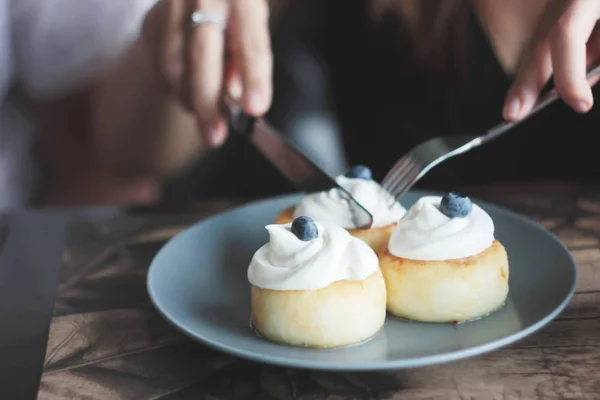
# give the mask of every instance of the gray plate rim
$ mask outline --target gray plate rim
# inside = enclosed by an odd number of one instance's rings
[[[397,370],[412,368],[417,368],[440,364],[444,364],[488,353],[516,342],[538,331],[559,315],[571,301],[576,290],[578,276],[576,263],[571,253],[566,246],[555,234],[531,219],[509,209],[472,197],[473,201],[484,208],[508,215],[546,234],[565,252],[573,274],[573,281],[567,295],[557,307],[543,318],[527,327],[505,337],[490,341],[484,344],[436,355],[411,357],[380,362],[356,363],[344,363],[321,361],[317,362],[305,361],[287,357],[283,357],[260,354],[241,348],[224,345],[218,341],[209,339],[187,329],[164,312],[152,286],[152,278],[157,259],[167,245],[178,237],[196,226],[218,218],[225,214],[261,203],[277,202],[289,200],[291,205],[302,193],[293,193],[284,195],[274,196],[249,202],[191,224],[187,228],[175,235],[164,244],[154,256],[147,273],[147,289],[151,302],[160,315],[180,332],[207,346],[227,354],[252,361],[285,367],[319,370],[358,371]],[[441,195],[440,191],[412,190],[410,192],[419,196],[436,195]]]

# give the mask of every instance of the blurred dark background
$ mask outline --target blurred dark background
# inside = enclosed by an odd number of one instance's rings
[[[377,179],[381,179],[398,158],[415,145],[431,137],[443,135],[480,134],[501,121],[501,110],[511,79],[497,60],[484,32],[474,15],[469,16],[465,67],[462,75],[436,74],[408,63],[402,55],[406,53],[394,36],[398,34],[398,21],[381,22],[375,30],[365,16],[366,2],[321,1],[306,0],[292,3],[273,33],[275,67],[274,104],[267,117],[272,124],[302,148],[331,175],[341,173],[348,165],[365,164],[372,168]],[[598,106],[585,116],[577,114],[560,101],[491,144],[447,162],[436,168],[417,185],[422,188],[438,189],[451,187],[566,179],[584,181],[595,181],[600,172],[594,134],[599,133],[600,119]],[[232,196],[255,197],[279,194],[293,190],[259,154],[241,138],[232,136],[226,144],[165,184],[164,201],[170,202]]]

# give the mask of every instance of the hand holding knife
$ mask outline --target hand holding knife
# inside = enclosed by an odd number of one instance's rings
[[[348,202],[353,214],[355,226],[359,228],[370,228],[373,222],[373,217],[353,196],[313,162],[300,150],[272,127],[262,118],[248,116],[231,98],[225,98],[223,105],[224,113],[227,117],[232,132],[243,136],[256,147],[284,177],[299,190],[309,193],[330,190],[334,188],[338,190]]]

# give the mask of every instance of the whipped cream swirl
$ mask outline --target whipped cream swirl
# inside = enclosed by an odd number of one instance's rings
[[[490,216],[478,206],[473,204],[471,213],[466,217],[449,218],[440,211],[441,196],[427,196],[418,200],[407,212],[399,222],[389,241],[388,247],[391,254],[395,256],[413,260],[443,260],[464,258],[478,254],[490,247],[494,240],[494,224]]]
[[[336,178],[337,183],[345,189],[365,208],[373,215],[373,227],[382,227],[396,222],[407,212],[397,201],[390,208],[390,196],[376,181],[357,178],[349,178],[342,175]],[[296,207],[294,213],[294,218],[301,216],[308,216],[315,220],[334,224],[346,229],[356,229],[353,218],[353,214],[348,202],[336,188],[327,191],[309,194],[302,199]]]
[[[345,230],[339,227],[331,225],[325,226],[317,223],[319,236],[311,241],[302,241],[291,232],[291,223],[281,225],[273,224],[266,226],[270,237],[269,242],[260,248],[254,255],[248,270],[248,279],[251,284],[264,289],[279,290],[311,290],[323,288],[334,282],[342,280],[364,280],[378,269],[378,258],[372,249],[363,241],[352,236]]]

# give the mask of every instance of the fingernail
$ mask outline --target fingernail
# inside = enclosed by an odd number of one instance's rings
[[[505,117],[513,118],[517,118],[520,110],[521,108],[521,102],[519,98],[520,97],[513,97],[506,105],[504,111]]]
[[[249,107],[251,108],[253,112],[260,113],[264,111],[265,105],[265,99],[263,95],[259,92],[257,91],[253,91],[249,93],[248,99]]]
[[[237,78],[232,78],[229,83],[229,86],[228,91],[231,98],[236,100],[240,99],[243,93],[243,88],[241,80]]]
[[[224,138],[224,132],[220,124],[210,124],[205,126],[204,130],[204,134],[208,142],[209,146],[213,147],[217,147],[223,142]]]
[[[576,110],[581,113],[585,113],[589,111],[591,107],[591,103],[588,101],[582,101],[584,100],[577,102],[576,106]]]

